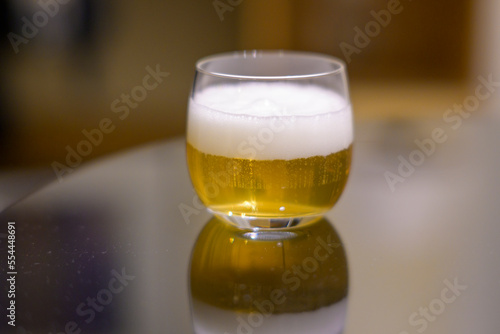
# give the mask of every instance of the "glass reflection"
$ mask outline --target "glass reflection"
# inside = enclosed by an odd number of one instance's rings
[[[270,230],[256,230],[239,228],[217,217],[213,217],[201,232],[193,250],[190,272],[191,302],[194,328],[197,334],[245,333],[341,333],[344,326],[347,304],[348,282],[348,269],[344,247],[337,233],[331,224],[323,218],[309,224],[288,228],[284,231]]]

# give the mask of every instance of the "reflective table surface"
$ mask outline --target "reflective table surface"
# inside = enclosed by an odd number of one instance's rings
[[[366,123],[357,125],[352,171],[346,190],[336,207],[326,215],[344,241],[348,259],[350,284],[346,333],[410,334],[415,333],[497,334],[500,327],[500,220],[500,178],[500,150],[496,144],[500,141],[498,119],[484,118],[468,119],[457,131],[440,121],[416,123]],[[188,267],[192,248],[201,229],[210,218],[192,189],[185,161],[185,143],[183,137],[142,147],[101,159],[80,167],[73,173],[51,183],[5,209],[0,215],[1,333],[192,333],[189,302]],[[9,230],[15,233],[15,264],[9,268]],[[8,311],[11,301],[15,301],[15,327],[9,325]],[[446,137],[432,137],[440,128]],[[11,293],[11,281],[15,281],[15,297]]]

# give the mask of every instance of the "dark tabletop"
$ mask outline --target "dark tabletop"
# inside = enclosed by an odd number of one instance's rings
[[[500,184],[498,173],[500,169],[499,128],[495,120],[472,119],[455,131],[439,121],[415,123],[369,123],[357,125],[352,172],[346,190],[338,204],[327,216],[342,237],[347,251],[350,271],[350,284],[347,333],[417,333],[425,327],[425,333],[470,333],[495,334],[500,326],[500,267],[498,259],[500,254]],[[210,216],[201,206],[190,184],[185,159],[185,139],[181,138],[145,146],[98,160],[80,167],[60,182],[55,180],[0,213],[1,333],[89,333],[191,333],[188,287],[188,268],[191,250],[198,234]],[[402,159],[417,159],[415,140],[426,141],[438,127],[447,134],[447,141],[435,144],[435,150],[403,178],[398,171]],[[15,232],[15,275],[9,274],[8,259],[9,222]],[[16,328],[9,325],[5,312],[11,300],[16,300]],[[442,291],[450,285],[458,286],[453,302],[440,303]],[[13,275],[15,279],[15,298],[8,297],[10,284],[8,280]],[[423,307],[431,310],[428,320],[420,313]],[[389,175],[400,175],[396,183]]]

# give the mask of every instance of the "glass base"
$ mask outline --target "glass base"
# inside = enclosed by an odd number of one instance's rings
[[[267,229],[284,228],[293,227],[310,223],[317,221],[323,217],[323,215],[315,215],[300,217],[269,218],[248,216],[233,215],[229,215],[208,209],[210,212],[219,218],[241,228],[260,229]]]

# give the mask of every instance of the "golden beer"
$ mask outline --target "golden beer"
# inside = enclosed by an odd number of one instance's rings
[[[192,183],[202,202],[213,212],[224,216],[238,225],[258,227],[284,227],[312,221],[331,208],[338,200],[346,184],[349,172],[353,139],[351,106],[346,98],[322,86],[304,85],[291,82],[243,82],[236,84],[210,86],[196,93],[189,104],[187,135],[187,159]]]
[[[241,229],[214,217],[201,232],[192,254],[190,281],[194,322],[196,333],[316,333],[341,333],[345,319],[346,301],[348,286],[347,265],[344,249],[337,234],[328,221],[323,219],[311,224],[289,228],[281,232],[271,230],[256,232],[250,229]]]
[[[287,217],[302,217],[320,214],[330,209],[338,200],[345,186],[348,177],[351,159],[352,145],[338,152],[323,156],[315,156],[288,160],[282,159],[262,160],[226,157],[202,152],[188,142],[187,147],[187,159],[192,182],[196,191],[205,205],[216,212],[231,216],[280,218]]]

